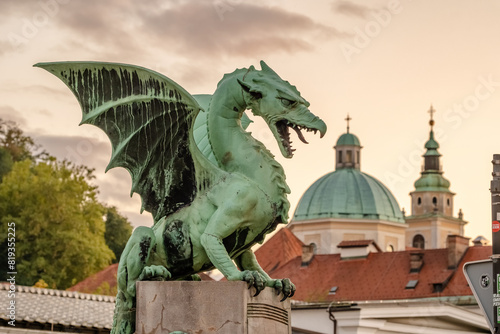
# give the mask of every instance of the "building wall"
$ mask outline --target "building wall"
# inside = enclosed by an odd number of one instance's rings
[[[435,209],[446,216],[453,217],[453,193],[439,192],[411,192],[412,202],[412,215],[414,216],[421,215],[434,212]],[[436,198],[435,205],[433,199]]]
[[[382,250],[386,250],[392,246],[392,249],[396,251],[405,249],[405,231],[407,227],[405,224],[380,221],[352,220],[348,221],[342,220],[325,220],[327,221],[315,220],[317,221],[299,222],[294,222],[290,227],[291,231],[303,242],[308,245],[312,243],[316,244],[318,254],[333,254],[340,253],[340,249],[336,245],[345,240],[374,240]]]
[[[292,307],[292,328],[308,330],[314,333],[359,334],[370,333],[375,334],[404,333],[408,334],[427,333],[489,333],[488,326],[485,319],[481,314],[477,305],[459,306],[439,301],[419,300],[403,300],[395,301],[370,301],[358,302],[348,307],[332,307],[332,319],[330,319],[330,313],[327,306],[317,307],[310,305],[310,309]],[[336,326],[336,332],[333,331]]]
[[[463,236],[463,226],[465,222],[437,216],[430,216],[432,217],[412,218],[407,219],[408,228],[406,231],[406,247],[413,247],[413,240],[415,236],[419,234],[423,236],[425,240],[425,249],[438,248],[447,248],[446,241],[448,235],[458,235]]]

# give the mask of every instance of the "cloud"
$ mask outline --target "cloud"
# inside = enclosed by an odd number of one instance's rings
[[[70,94],[68,94],[67,90],[63,87],[56,89],[43,85],[33,85],[11,84],[8,89],[13,92],[23,90],[31,94],[36,94],[40,95],[51,96],[58,100],[63,99],[67,99],[72,101],[75,98]]]
[[[315,44],[329,39],[341,37],[345,34],[332,27],[321,25],[304,15],[288,11],[282,8],[244,3],[227,5],[231,9],[226,11],[217,7],[217,1],[213,2],[186,0],[145,5],[139,2],[115,0],[111,1],[73,1],[65,5],[55,17],[63,28],[78,34],[79,38],[67,42],[105,57],[115,56],[130,57],[139,54],[155,53],[159,49],[166,53],[175,53],[189,59],[199,59],[200,55],[204,57],[239,56],[250,57],[267,55],[277,53],[289,53],[315,50]]]
[[[40,1],[34,0],[27,0],[23,1],[11,0],[2,0],[0,3],[0,11],[2,14],[2,16],[23,16],[26,12],[30,12]]]
[[[374,9],[365,5],[357,4],[347,0],[340,0],[333,3],[332,7],[335,12],[346,15],[361,18],[366,18],[370,13],[374,11]]]
[[[0,106],[0,119],[5,120],[12,121],[16,123],[21,128],[26,127],[27,123],[26,119],[22,116],[20,112],[12,107],[11,106],[3,105],[4,106]]]
[[[188,2],[161,12],[151,13],[145,18],[144,29],[146,33],[156,37],[158,42],[162,41],[166,48],[173,48],[177,51],[191,56],[200,54],[212,56],[250,56],[283,52],[290,53],[298,51],[314,51],[314,42],[323,37],[331,38],[340,37],[342,33],[333,28],[316,23],[311,18],[276,7],[266,7],[243,3],[235,5],[228,11],[223,14],[211,3],[198,3]]]
[[[137,40],[133,34],[137,32],[130,25],[123,22],[133,22],[135,14],[129,2],[125,1],[121,2],[111,1],[72,1],[58,16],[59,23],[64,27],[72,30],[72,33],[80,37],[78,40],[71,40],[70,43],[80,48],[87,49],[102,55],[102,50],[106,50],[107,53],[137,52],[141,47],[135,43]]]
[[[27,134],[33,137],[36,143],[41,145],[50,155],[62,160],[66,159],[78,165],[83,165],[103,171],[107,165],[110,157],[111,147],[110,142],[101,141],[95,138],[76,136],[61,136],[43,135],[35,133],[29,133]]]
[[[5,39],[0,39],[0,56],[6,55],[7,54],[13,51],[15,51],[15,47],[13,46],[11,42]]]
[[[103,175],[98,175],[97,183],[99,187],[99,198],[102,202],[119,208],[120,213],[121,213],[128,217],[133,226],[137,226],[141,225],[150,226],[153,224],[153,219],[151,213],[144,211],[141,215],[140,211],[141,207],[140,195],[135,194],[130,198],[131,180],[129,173],[124,168],[116,168]]]

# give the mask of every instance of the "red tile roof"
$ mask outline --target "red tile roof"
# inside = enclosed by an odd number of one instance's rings
[[[265,271],[270,274],[280,266],[284,265],[291,260],[301,256],[303,243],[287,228],[282,228],[274,234],[274,236],[266,242],[256,251],[259,255],[259,263],[264,270]]]
[[[90,276],[67,290],[72,291],[76,291],[84,293],[96,293],[103,294],[112,295],[116,294],[117,276],[118,263],[116,263],[111,265],[99,272]],[[106,291],[102,291],[104,287]]]
[[[256,255],[259,262],[264,263],[266,267],[277,267],[270,273],[272,277],[278,278],[289,277],[298,289],[293,299],[311,302],[408,299],[447,296],[468,296],[472,295],[462,271],[464,263],[476,260],[487,259],[491,254],[491,247],[487,246],[479,247],[469,247],[456,269],[448,269],[448,249],[423,250],[423,265],[420,271],[415,273],[410,273],[410,255],[415,250],[394,252],[370,253],[366,259],[341,260],[340,254],[322,255],[315,255],[313,259],[308,266],[302,266],[302,260],[300,254],[284,264],[282,259],[274,260],[274,254],[290,253],[284,249],[285,244],[273,237],[269,242],[273,242],[274,252],[257,250]],[[417,286],[413,289],[405,289],[410,280],[418,280]],[[336,294],[329,294],[330,288],[337,286]]]

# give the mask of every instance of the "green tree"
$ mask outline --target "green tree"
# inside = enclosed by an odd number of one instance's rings
[[[30,159],[32,160],[38,157],[33,153],[41,148],[37,145],[36,145],[34,141],[30,136],[26,136],[23,132],[18,126],[18,124],[12,121],[7,121],[0,118],[0,147],[2,147],[9,152],[14,162]]]
[[[6,175],[12,168],[14,162],[13,161],[12,157],[6,148],[0,147],[0,183],[2,180],[4,175]]]
[[[21,161],[28,159],[33,161],[37,160],[44,161],[55,160],[46,151],[41,149],[30,136],[25,135],[23,131],[19,128],[18,124],[12,121],[7,121],[0,118],[0,183],[4,175],[5,175],[11,170],[14,162]]]
[[[132,231],[132,227],[130,223],[127,218],[123,216],[118,213],[116,207],[108,207],[106,211],[105,224],[106,231],[105,232],[105,238],[107,246],[112,250],[115,255],[115,259],[113,263],[119,262],[120,257],[127,242],[131,235]]]
[[[104,217],[105,207],[96,200],[97,189],[89,183],[93,179],[92,170],[82,166],[77,167],[65,162],[49,161],[36,163],[31,160],[25,160],[14,164],[11,172],[5,176],[0,186],[0,220],[5,229],[8,223],[14,222],[16,235],[16,267],[17,271],[16,282],[21,285],[33,285],[42,278],[50,287],[64,289],[109,265],[114,257],[113,253],[107,246],[104,239],[105,227]],[[1,241],[5,243],[5,233]]]

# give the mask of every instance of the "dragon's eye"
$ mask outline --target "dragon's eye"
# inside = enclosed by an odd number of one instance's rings
[[[285,107],[289,107],[295,104],[295,101],[290,100],[285,98],[280,98],[281,104]]]

